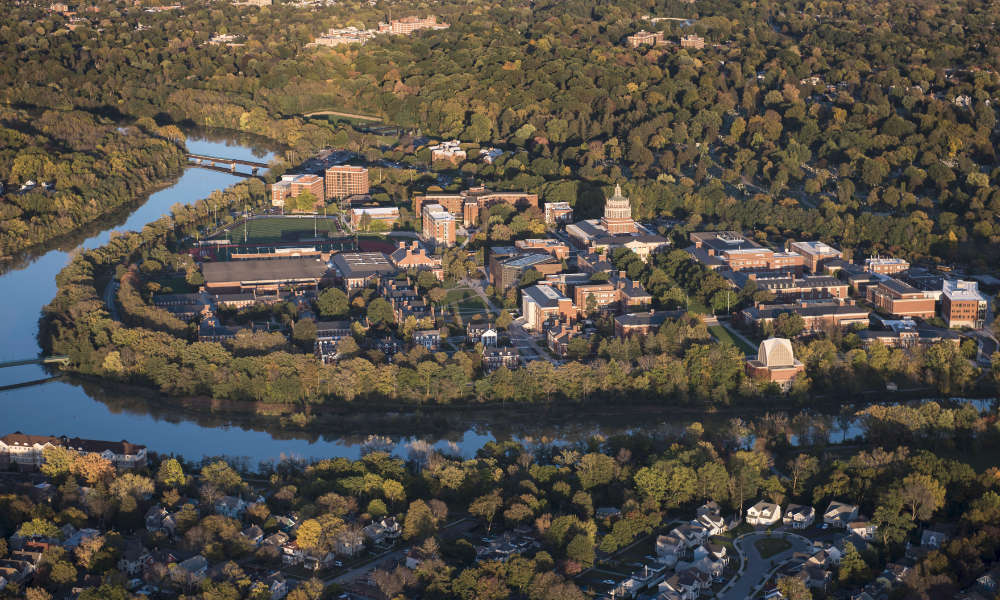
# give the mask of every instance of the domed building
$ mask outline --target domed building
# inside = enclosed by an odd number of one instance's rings
[[[650,255],[665,248],[670,244],[668,240],[633,220],[630,199],[622,194],[621,185],[616,185],[613,195],[605,201],[603,216],[599,219],[584,220],[568,225],[565,230],[575,244],[588,252],[599,253],[606,253],[615,248],[625,247],[636,253],[642,260],[647,261]]]
[[[792,381],[797,375],[805,370],[804,365],[794,357],[794,353],[790,340],[783,338],[770,338],[762,341],[759,346],[757,359],[747,361],[747,372],[750,377],[778,384],[784,389],[790,387]]]

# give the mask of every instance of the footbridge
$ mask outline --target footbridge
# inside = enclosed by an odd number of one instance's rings
[[[67,365],[70,361],[69,356],[59,355],[54,355],[52,356],[42,357],[27,359],[0,362],[0,368],[12,367],[33,364],[44,364],[42,365],[54,364]]]
[[[251,167],[251,175],[256,176],[259,169],[266,168],[270,165],[266,163],[233,158],[218,157],[188,153],[185,155],[189,162],[197,165],[215,170],[227,170],[232,173],[237,174],[237,165],[247,166]]]

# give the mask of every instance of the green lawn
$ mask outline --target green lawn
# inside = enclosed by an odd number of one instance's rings
[[[756,541],[754,544],[762,558],[769,558],[786,550],[791,548],[791,544],[782,538],[764,538]]]
[[[471,297],[463,300],[458,303],[459,309],[486,309],[486,305],[480,298],[476,297]]]
[[[471,290],[467,288],[460,288],[458,289],[452,289],[447,292],[444,302],[446,304],[451,304],[457,302],[462,302],[471,296],[475,296],[475,293]]]
[[[291,241],[299,239],[313,237],[315,224],[315,233],[321,237],[327,234],[333,236],[339,234],[333,219],[285,217],[276,216],[251,220],[246,223],[247,240],[251,243],[259,243],[276,242],[284,240]],[[229,234],[230,240],[243,239],[244,223],[233,227]]]
[[[732,335],[727,329],[720,325],[708,327],[710,334],[721,342],[727,342],[735,346],[745,353],[748,354],[756,354],[757,349],[750,346],[743,341],[743,340]]]

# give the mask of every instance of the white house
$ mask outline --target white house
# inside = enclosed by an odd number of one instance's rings
[[[672,568],[677,562],[679,557],[687,548],[685,541],[679,536],[672,533],[658,536],[656,542],[656,552],[658,561]]]
[[[863,540],[870,541],[874,539],[877,528],[876,526],[866,519],[860,519],[849,523],[847,528],[850,533],[857,536]]]
[[[400,526],[394,517],[385,517],[382,519],[371,523],[363,528],[364,535],[370,539],[375,543],[380,543],[393,541],[399,538],[402,532]]]
[[[807,528],[813,524],[815,520],[815,509],[811,506],[807,506],[795,504],[789,504],[782,518],[783,523],[795,529],[803,529]]]
[[[857,519],[859,508],[858,506],[844,503],[837,501],[832,501],[825,512],[823,518],[825,523],[831,526],[846,528],[848,524]]]
[[[752,526],[771,526],[778,522],[781,518],[781,508],[776,504],[762,500],[757,503],[748,509],[746,513],[745,519],[747,523]]]

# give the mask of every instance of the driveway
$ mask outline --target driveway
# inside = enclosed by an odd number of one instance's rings
[[[734,542],[738,552],[743,558],[744,563],[742,573],[737,575],[717,597],[727,600],[744,600],[753,596],[758,587],[764,583],[767,577],[775,567],[791,558],[795,552],[805,552],[811,549],[811,542],[800,535],[776,531],[769,534],[765,532],[755,532],[746,534],[737,538]],[[762,558],[755,545],[755,541],[769,537],[785,539],[791,544],[790,548],[767,558]]]

